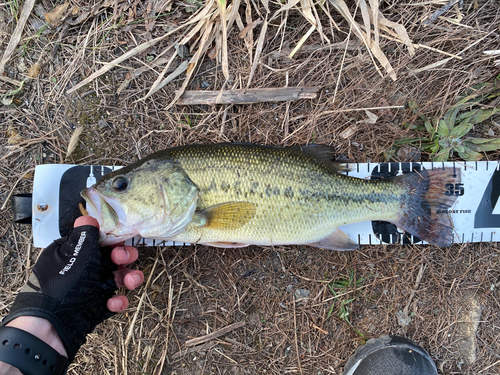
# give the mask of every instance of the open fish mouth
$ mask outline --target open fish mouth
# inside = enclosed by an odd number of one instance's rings
[[[85,189],[81,192],[81,196],[86,200],[88,214],[96,219],[99,223],[100,235],[100,240],[101,242],[110,234],[118,230],[124,222],[125,218],[125,214],[119,204],[111,199],[107,200],[94,188],[90,187]]]
[[[86,188],[81,192],[81,196],[85,199],[86,203],[86,209],[90,217],[94,217],[98,221],[100,226],[102,225],[102,216],[100,208],[101,204],[99,195],[95,189],[91,188]]]

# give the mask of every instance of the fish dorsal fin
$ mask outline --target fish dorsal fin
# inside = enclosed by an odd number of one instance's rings
[[[346,163],[350,161],[345,159],[342,160],[338,159],[334,160],[336,153],[335,148],[331,146],[318,144],[312,144],[304,146],[292,146],[288,148],[301,152],[318,160],[322,162],[328,166],[332,169],[337,172],[343,172],[347,170],[347,166]]]
[[[347,234],[339,229],[337,229],[326,237],[316,242],[312,243],[308,243],[307,245],[320,248],[332,250],[338,250],[343,251],[354,250],[358,248],[358,244],[351,239]]]
[[[256,212],[256,207],[254,203],[248,202],[228,202],[209,207],[197,213],[204,219],[203,227],[209,227],[213,229],[227,230],[236,229],[244,225],[254,217]]]

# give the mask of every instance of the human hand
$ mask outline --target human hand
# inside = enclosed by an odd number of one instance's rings
[[[144,275],[142,271],[126,268],[124,267],[136,261],[138,257],[138,252],[135,247],[129,246],[117,245],[111,252],[111,261],[119,267],[114,273],[114,280],[117,287],[125,287],[130,290],[133,290],[142,284],[144,280]],[[107,302],[107,308],[112,312],[119,313],[124,311],[128,306],[129,302],[126,296],[122,295],[113,295]],[[90,216],[81,216],[75,221],[74,228],[86,225],[90,225],[98,228],[99,225],[96,219]]]
[[[68,236],[55,241],[43,251],[34,267],[28,283],[22,288],[16,299],[9,315],[3,320],[2,325],[10,325],[20,318],[33,317],[45,319],[52,325],[64,346],[67,355],[71,363],[79,348],[86,340],[86,336],[101,322],[114,314],[127,309],[128,299],[124,296],[115,296],[114,291],[123,286],[133,290],[143,282],[144,276],[142,272],[124,267],[137,259],[137,249],[127,246],[118,246],[113,249],[105,248],[101,249],[98,244],[99,232],[96,219],[88,217],[81,217],[75,223],[75,227]],[[25,323],[34,319],[20,319]]]

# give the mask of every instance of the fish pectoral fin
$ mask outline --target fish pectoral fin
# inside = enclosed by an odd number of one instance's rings
[[[202,226],[206,228],[209,227],[213,229],[230,230],[239,228],[247,223],[255,216],[256,210],[256,206],[254,203],[246,202],[228,202],[209,207],[197,213],[207,221]]]
[[[347,234],[339,229],[337,229],[326,237],[316,242],[305,244],[310,246],[315,247],[332,250],[338,250],[343,251],[354,250],[358,248],[358,244],[351,239]]]

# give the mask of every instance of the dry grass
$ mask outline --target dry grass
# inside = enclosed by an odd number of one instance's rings
[[[500,6],[493,0],[465,1],[460,16],[454,7],[427,27],[423,22],[447,2],[439,1],[420,2],[386,1],[378,7],[387,20],[403,25],[416,50],[413,58],[404,44],[380,28],[379,44],[398,80],[391,79],[352,30],[352,25],[326,2],[311,9],[314,20],[323,26],[312,31],[291,60],[288,56],[314,24],[303,8],[292,7],[273,16],[282,7],[280,2],[240,2],[238,15],[243,27],[261,18],[241,39],[235,26],[227,28],[228,73],[216,62],[225,41],[207,32],[204,50],[208,53],[189,68],[190,81],[184,74],[145,99],[161,73],[166,78],[182,64],[173,47],[198,23],[179,28],[191,19],[184,2],[146,1],[104,2],[95,7],[69,2],[67,19],[60,27],[33,30],[46,19],[34,9],[1,79],[0,97],[12,99],[12,104],[1,106],[0,204],[12,193],[31,191],[33,168],[41,163],[126,164],[159,149],[184,144],[234,141],[282,145],[325,143],[355,161],[384,161],[384,153],[396,140],[416,134],[402,125],[416,120],[411,112],[396,108],[372,110],[379,118],[375,124],[356,123],[367,118],[363,108],[402,106],[413,98],[427,115],[442,114],[463,90],[499,75],[500,69],[484,51],[498,49]],[[137,267],[145,271],[149,286],[127,293],[132,305],[126,312],[97,327],[71,367],[69,374],[243,374],[264,373],[340,374],[346,360],[363,340],[339,315],[342,301],[355,298],[349,305],[351,324],[367,338],[389,333],[405,335],[428,348],[443,374],[500,374],[500,323],[498,312],[500,305],[500,252],[496,244],[464,245],[441,249],[434,246],[365,247],[353,253],[328,252],[306,247],[250,248],[226,250],[205,247],[141,248]],[[250,87],[321,86],[317,99],[291,102],[214,106],[170,106],[179,88],[244,89],[251,80]],[[10,209],[0,210],[1,314],[5,314],[40,252],[31,246],[31,229],[12,224]],[[457,321],[462,297],[474,293],[484,309],[477,333],[478,357],[471,366],[462,363],[455,346]],[[0,4],[0,50],[6,49],[21,11],[17,0]],[[239,321],[246,325],[194,348],[184,346],[187,340],[208,334]],[[326,283],[351,278],[366,278],[360,285],[347,287],[336,300]],[[204,28],[192,34],[188,43],[194,55],[200,47],[208,23],[206,14]],[[70,95],[65,92],[106,65],[111,68]],[[498,118],[473,130],[483,136],[498,132]],[[413,319],[408,327],[398,326],[396,314],[406,309]],[[297,288],[310,290],[310,299],[299,301],[292,297]],[[65,156],[77,127],[84,128],[75,148]],[[139,47],[139,52],[111,67],[106,64]],[[359,8],[354,18],[365,34],[366,19]],[[220,18],[210,18],[211,28],[222,34]],[[33,76],[15,96],[11,92],[29,75]],[[48,0],[41,2],[46,11],[52,11],[56,4]],[[220,12],[221,6],[208,1],[210,12]],[[355,2],[346,2],[352,15],[356,10]],[[485,158],[498,161],[499,153],[490,153]],[[233,2],[226,4],[229,22]],[[159,38],[153,46],[143,44]],[[371,39],[377,38],[372,25]],[[266,33],[258,43],[265,24]],[[344,132],[354,125],[357,131]]]

